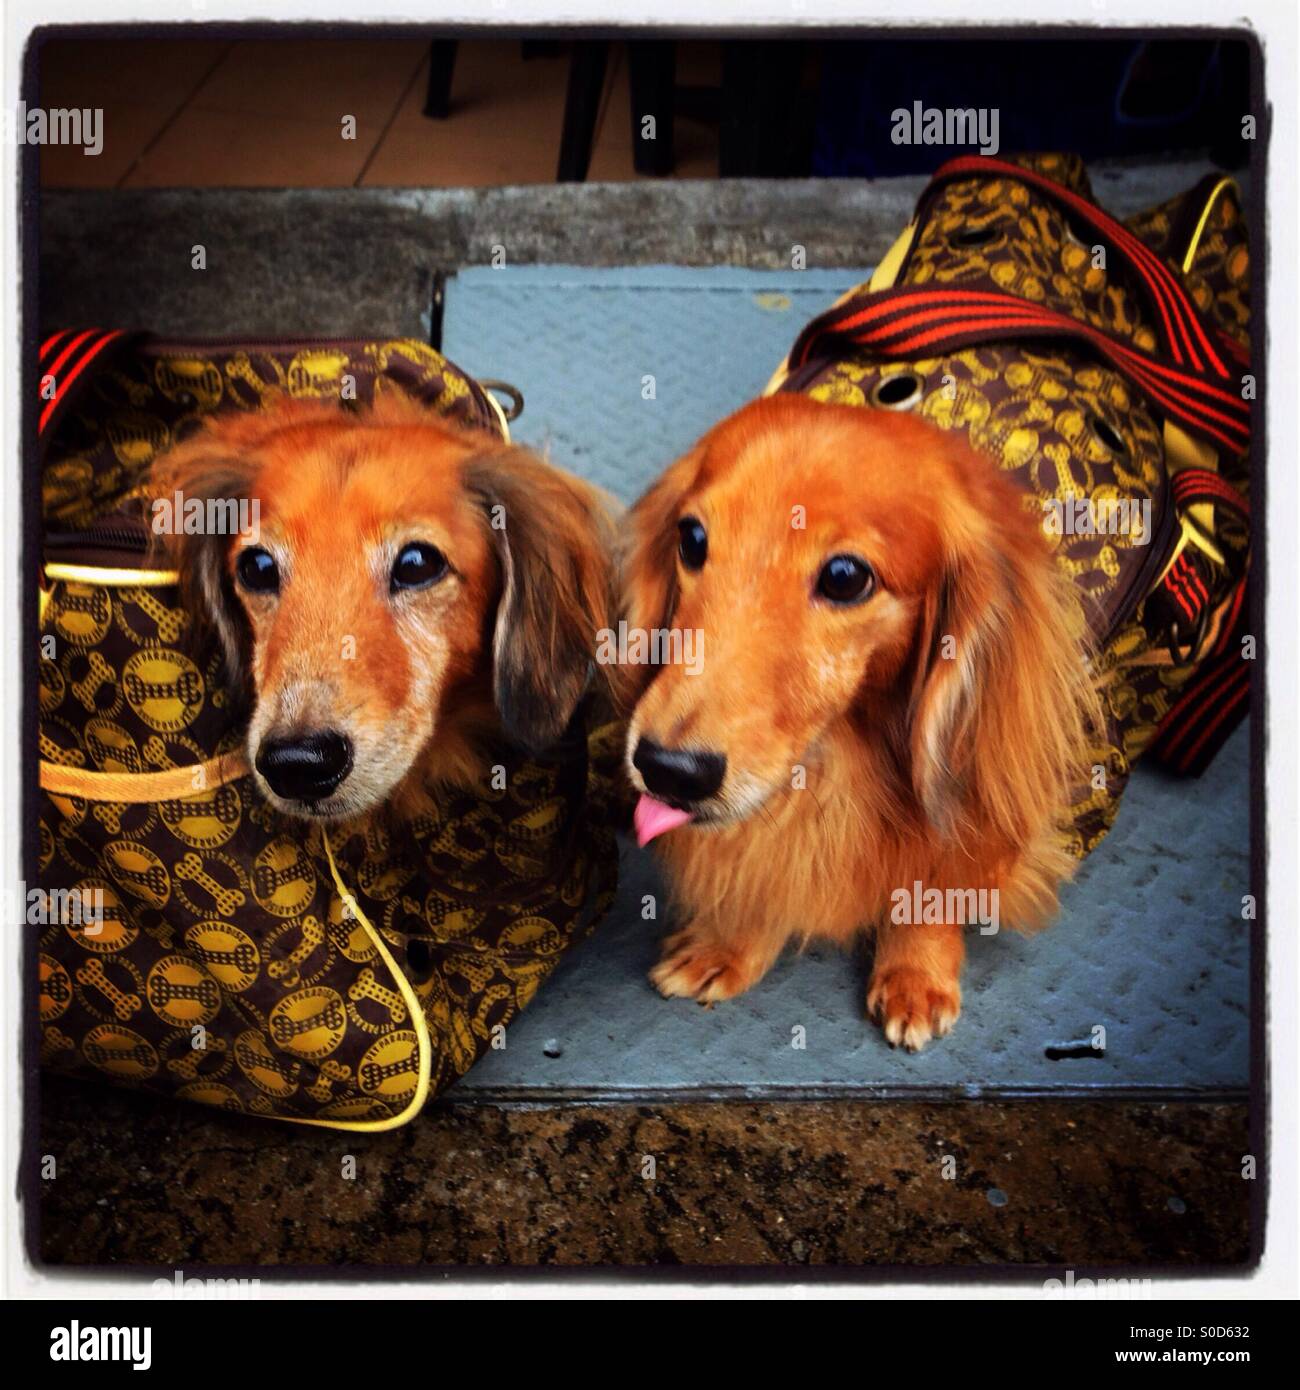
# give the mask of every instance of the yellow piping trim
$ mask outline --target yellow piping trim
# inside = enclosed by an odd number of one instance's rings
[[[42,567],[43,580],[38,592],[38,624],[43,624],[51,595],[46,583],[50,581],[61,581],[115,587],[162,587],[173,586],[179,582],[179,572],[174,570],[119,568],[83,565],[64,562],[49,562]]]
[[[917,229],[916,222],[910,222],[900,234],[874,271],[868,283],[867,289],[872,292],[892,287]],[[787,355],[769,380],[762,393],[764,397],[775,394],[781,387],[789,374],[789,359]],[[860,285],[849,289],[836,300],[831,308],[837,308],[848,299],[859,292]]]
[[[335,887],[345,907],[361,925],[389,971],[408,1009],[417,1038],[419,1056],[416,1092],[410,1103],[400,1114],[379,1121],[337,1121],[286,1116],[274,1116],[292,1123],[352,1132],[379,1132],[399,1128],[417,1115],[427,1101],[431,1078],[432,1048],[427,1022],[415,991],[393,957],[382,937],[362,911],[341,878],[327,834],[322,826],[322,841]]]
[[[874,271],[869,282],[869,290],[876,291],[894,287],[898,273],[917,230],[917,225],[914,221],[908,223]]]
[[[1181,536],[1168,563],[1156,583],[1161,581],[1188,545],[1196,546],[1222,566],[1227,561],[1211,539],[1213,528],[1213,505],[1199,502],[1188,508],[1190,516],[1180,516]],[[1181,467],[1193,466],[1218,471],[1218,453],[1202,441],[1194,439],[1173,422],[1166,421],[1164,428],[1164,442],[1170,471],[1175,472]],[[1181,269],[1185,275],[1191,271],[1199,245],[1217,200],[1226,189],[1230,188],[1240,196],[1240,189],[1234,177],[1224,177],[1219,180],[1210,191],[1182,260]]]
[[[482,391],[496,411],[501,432],[505,443],[510,444],[511,440],[509,424],[501,404],[487,387],[483,387]]]
[[[91,800],[134,803],[170,800],[202,793],[248,773],[248,765],[243,752],[224,755],[195,766],[142,774],[98,772],[66,767],[44,761],[39,764],[40,787],[53,794],[84,797]],[[400,1114],[376,1121],[337,1121],[282,1115],[267,1117],[294,1123],[354,1132],[377,1132],[398,1128],[420,1112],[427,1100],[431,1082],[432,1046],[427,1023],[418,997],[379,933],[360,908],[341,878],[326,832],[322,826],[322,839],[334,886],[346,908],[360,924],[388,970],[408,1010],[417,1039],[419,1058],[415,1096]],[[194,773],[202,771],[205,780],[200,788],[194,787]]]
[[[120,568],[106,567],[58,562],[51,562],[44,565],[44,575],[49,579],[117,587],[160,587],[179,583],[179,572],[175,570]]]
[[[1159,584],[1188,545],[1199,549],[1208,555],[1221,565],[1226,565],[1225,557],[1187,515],[1179,515],[1179,521],[1181,534],[1168,562],[1154,583]]]
[[[90,770],[43,761],[39,765],[39,785],[45,790],[55,795],[80,797],[95,801],[133,804],[175,800],[202,794],[246,775],[249,769],[245,754],[238,751],[221,755],[199,764],[143,773]]]
[[[780,364],[764,388],[761,396],[766,397],[776,394],[784,382],[789,373],[788,356]]]
[[[1219,463],[1218,455],[1210,445],[1189,435],[1172,421],[1166,420],[1163,431],[1167,468],[1172,475],[1185,468],[1194,467],[1217,472]],[[1188,509],[1197,534],[1188,538],[1196,543],[1208,541],[1214,536],[1214,508],[1212,503],[1193,503]],[[1220,564],[1224,563],[1222,555],[1203,543],[1202,548],[1208,550]]]
[[[1230,187],[1240,196],[1240,190],[1236,180],[1231,177],[1224,177],[1217,182],[1208,197],[1182,262],[1182,270],[1184,274],[1190,271],[1202,236],[1215,203],[1224,189]]]

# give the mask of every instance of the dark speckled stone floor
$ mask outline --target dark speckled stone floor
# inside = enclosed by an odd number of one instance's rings
[[[40,1184],[39,1255],[48,1264],[181,1266],[496,1265],[822,1266],[1240,1264],[1248,1259],[1251,1184],[1241,1177],[1241,1155],[1249,1150],[1245,1105],[1132,1102],[904,1102],[733,1103],[515,1108],[437,1104],[403,1131],[359,1137],[252,1121],[48,1078],[40,1150],[57,1160],[57,1178]]]

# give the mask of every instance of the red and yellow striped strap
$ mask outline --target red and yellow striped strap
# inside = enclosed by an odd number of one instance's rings
[[[1182,508],[1201,503],[1226,506],[1244,517],[1250,517],[1250,508],[1248,499],[1219,474],[1209,469],[1189,467],[1174,473],[1171,486],[1176,503]]]
[[[1227,381],[1236,375],[1223,358],[1231,355],[1239,364],[1248,356],[1240,344],[1206,322],[1175,273],[1130,230],[1087,199],[1045,175],[1013,163],[982,156],[962,156],[942,164],[923,196],[923,202],[937,185],[954,178],[996,176],[1018,180],[1054,200],[1085,223],[1124,260],[1144,286],[1161,322],[1165,348],[1177,366],[1188,362],[1193,369]]]
[[[128,336],[121,330],[89,329],[81,330],[63,330],[52,335],[41,344],[39,354],[38,390],[40,403],[40,414],[38,418],[38,435],[43,442],[52,436],[54,422],[69,398],[71,388],[91,363]],[[46,392],[46,381],[52,382],[54,390]]]
[[[811,322],[798,337],[789,359],[792,371],[831,353],[834,343],[846,341],[886,358],[929,356],[996,341],[1068,338],[1082,343],[1103,357],[1188,430],[1236,454],[1245,451],[1250,439],[1250,403],[1205,373],[1138,350],[1125,339],[1063,313],[997,289],[935,288],[904,285],[873,293],[868,291],[853,297]]]
[[[1249,711],[1253,662],[1246,660],[1239,646],[1247,626],[1247,578],[1243,577],[1236,587],[1215,648],[1187,684],[1162,720],[1148,752],[1166,767],[1184,775],[1198,776],[1207,768],[1222,745]]]

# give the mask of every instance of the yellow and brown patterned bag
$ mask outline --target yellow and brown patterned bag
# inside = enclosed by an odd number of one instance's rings
[[[1074,805],[1072,851],[1082,858],[1107,834],[1133,764],[1147,750],[1175,771],[1200,773],[1247,710],[1253,661],[1243,660],[1249,562],[1248,447],[1253,382],[1249,370],[1249,263],[1244,222],[1233,181],[1210,177],[1190,192],[1121,225],[1092,203],[1085,169],[1076,157],[1039,154],[1010,162],[971,156],[943,165],[921,198],[914,217],[872,278],[806,328],[767,388],[877,409],[914,410],[942,429],[960,430],[1023,490],[1025,507],[1060,525],[1057,553],[1079,596],[1079,633],[1088,640],[1108,722],[1092,758],[1097,771]],[[1089,519],[1141,516],[1145,504],[1150,525],[1106,530]]]
[[[503,790],[478,796],[441,791],[436,810],[406,828],[342,832],[283,818],[261,799],[239,756],[242,738],[222,677],[217,644],[195,646],[173,573],[148,569],[139,505],[151,461],[212,411],[253,411],[282,396],[338,397],[349,376],[358,404],[398,390],[463,423],[508,434],[502,410],[480,385],[418,341],[182,344],[97,330],[53,335],[41,348],[45,540],[39,681],[40,885],[55,910],[39,931],[39,1002],[45,1065],[238,1111],[346,1129],[383,1129],[402,1124],[475,1062],[612,898],[618,869],[607,804],[619,751],[617,728],[586,729],[593,715],[584,709],[571,742],[548,762],[502,747],[493,759],[507,769]],[[80,904],[102,904],[102,921],[74,909]]]

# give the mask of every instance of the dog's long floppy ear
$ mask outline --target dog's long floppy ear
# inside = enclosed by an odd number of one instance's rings
[[[621,615],[631,630],[649,631],[670,626],[677,599],[677,550],[679,539],[677,528],[682,502],[696,480],[702,454],[697,447],[670,466],[629,511],[620,560]],[[619,667],[615,682],[615,693],[623,710],[631,709],[659,668],[645,665]]]
[[[1098,722],[1098,702],[1089,679],[1080,642],[1081,614],[1068,579],[1061,573],[1040,530],[1004,481],[998,479],[976,502],[983,512],[946,560],[942,580],[925,602],[911,706],[911,755],[913,788],[929,822],[958,843],[968,834],[996,834],[1016,847],[1047,831],[1062,819],[1072,788],[1085,773],[1088,730]]]
[[[226,676],[239,702],[247,699],[250,689],[250,637],[244,612],[234,593],[226,562],[234,537],[230,534],[186,533],[184,504],[201,503],[206,513],[209,501],[248,502],[255,472],[251,459],[251,444],[266,428],[244,417],[228,417],[211,423],[154,461],[150,476],[151,505],[149,519],[152,555],[179,570],[182,599],[187,610],[217,636],[223,653]]]
[[[525,748],[536,752],[555,744],[563,735],[593,677],[607,682],[610,670],[595,663],[599,632],[610,627],[613,613],[612,504],[598,489],[549,465],[524,448],[505,446],[466,460],[466,485],[480,507],[500,561],[502,587],[493,634],[493,682],[496,707],[506,732]]]

